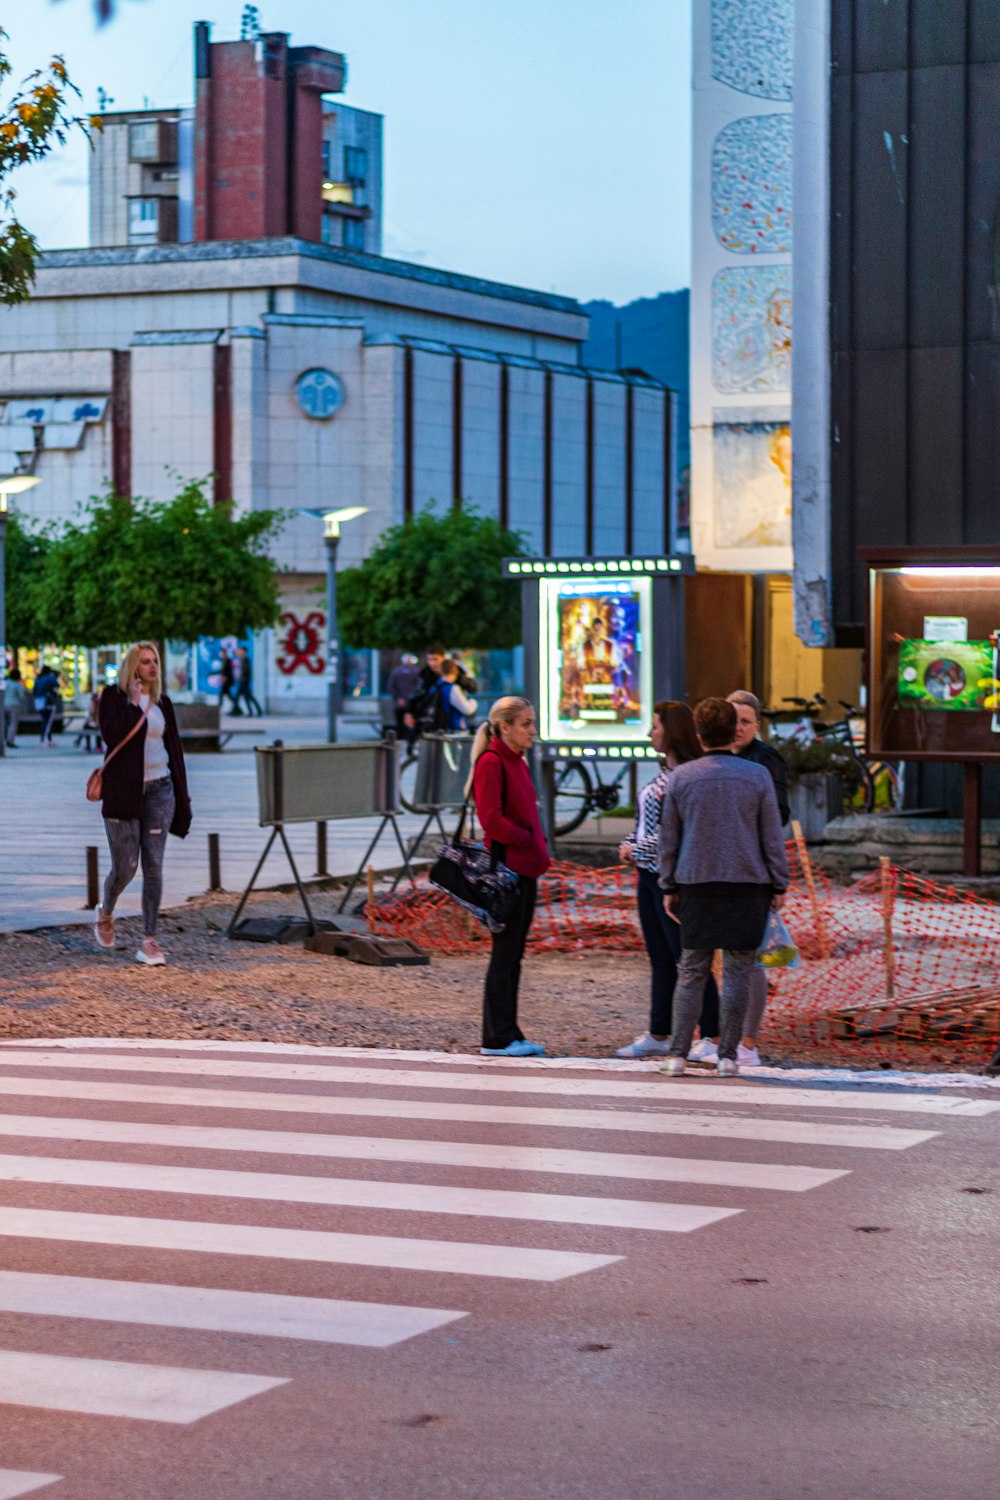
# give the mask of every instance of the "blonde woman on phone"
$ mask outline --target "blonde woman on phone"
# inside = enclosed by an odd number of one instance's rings
[[[139,725],[139,729],[105,768],[102,785],[103,813],[112,862],[104,887],[104,899],[94,912],[95,941],[102,949],[114,948],[114,910],[119,897],[134,877],[141,859],[143,879],[143,938],[135,957],[138,962],[156,967],[167,961],[157,939],[157,925],[162,896],[162,867],[168,832],[185,838],[191,823],[191,810],[180,738],[173,705],[161,689],[162,677],[159,652],[155,644],[146,640],[131,647],[122,661],[117,682],[104,688],[99,702],[98,721],[102,737],[109,753]]]

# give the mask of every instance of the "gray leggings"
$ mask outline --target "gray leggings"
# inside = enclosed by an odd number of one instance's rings
[[[713,957],[713,950],[682,949],[673,1001],[673,1033],[669,1055],[686,1058],[692,1042],[694,1028],[700,1014],[704,989]],[[719,1057],[735,1060],[737,1047],[743,1033],[756,955],[756,949],[725,951],[723,955],[723,981],[721,1003]]]
[[[110,916],[118,899],[135,875],[141,858],[143,880],[142,907],[145,937],[155,937],[162,894],[162,868],[167,836],[175,812],[175,797],[171,777],[167,777],[145,784],[141,819],[104,819],[111,855],[111,867],[105,882],[103,909]]]

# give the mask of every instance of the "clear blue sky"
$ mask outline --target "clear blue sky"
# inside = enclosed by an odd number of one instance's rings
[[[347,103],[385,114],[385,254],[587,299],[602,296],[619,303],[688,285],[690,251],[690,0],[379,0],[258,0],[263,29],[291,32],[293,43],[328,46],[348,56]],[[88,111],[97,109],[97,88],[104,87],[119,109],[192,102],[192,25],[199,18],[213,22],[214,38],[238,37],[243,0],[117,0],[116,19],[102,29],[95,26],[92,0],[0,0],[0,23],[8,32],[15,79],[62,51]],[[86,145],[78,140],[52,160],[15,176],[21,215],[47,248],[87,244]]]

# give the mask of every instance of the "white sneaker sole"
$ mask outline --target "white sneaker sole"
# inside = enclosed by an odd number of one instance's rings
[[[98,920],[101,913],[100,903],[93,912],[93,930],[95,941],[98,947],[105,951],[113,949],[115,945],[114,936],[110,941],[106,941],[101,937],[98,925]]]
[[[136,953],[136,961],[147,966],[165,966],[166,960],[164,956],[149,957],[144,950],[140,948]]]

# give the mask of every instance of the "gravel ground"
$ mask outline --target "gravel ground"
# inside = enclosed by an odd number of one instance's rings
[[[133,962],[141,931],[138,918],[118,922],[118,947],[112,953],[97,950],[87,925],[0,936],[0,1037],[111,1036],[256,1040],[308,1044],[475,1051],[479,1044],[479,1010],[485,958],[433,957],[429,967],[377,969],[307,952],[298,947],[230,942],[224,935],[235,901],[227,895],[201,898],[163,915],[160,935],[170,963],[154,970]],[[519,1015],[525,1031],[557,1053],[605,1057],[645,1028],[649,972],[644,955],[583,952],[563,955],[529,954],[525,966]],[[990,1046],[929,1046],[883,1041],[876,1045],[804,1045],[768,1031],[766,1021],[760,1052],[775,1063],[973,1069],[986,1063]],[[267,891],[251,898],[247,913],[255,916],[297,912],[295,895]],[[334,895],[313,893],[316,916],[333,915]]]

